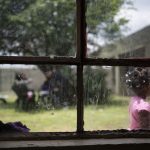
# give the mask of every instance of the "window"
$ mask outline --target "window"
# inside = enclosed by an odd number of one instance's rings
[[[0,62],[2,67],[6,64],[11,64],[11,67],[16,64],[21,65],[25,65],[24,67],[30,68],[33,67],[34,71],[30,72],[36,76],[36,67],[34,66],[39,66],[44,69],[49,67],[50,68],[57,68],[64,69],[69,72],[71,66],[75,72],[76,76],[76,79],[71,78],[71,74],[69,74],[72,83],[76,86],[75,93],[76,97],[74,102],[77,107],[77,116],[75,116],[75,112],[73,112],[73,126],[70,130],[80,134],[85,133],[84,131],[89,130],[100,130],[94,127],[94,122],[92,128],[88,125],[88,121],[87,116],[92,114],[88,114],[84,109],[84,104],[87,91],[84,90],[84,86],[86,73],[88,67],[90,67],[91,71],[89,76],[93,76],[96,69],[106,70],[111,68],[111,70],[114,74],[112,81],[116,83],[115,91],[119,90],[119,78],[121,77],[116,76],[119,74],[119,70],[125,70],[129,66],[142,66],[149,67],[150,63],[149,58],[138,58],[139,56],[132,56],[132,60],[128,55],[128,51],[126,54],[120,54],[116,57],[115,55],[108,56],[106,59],[105,54],[105,50],[107,47],[103,50],[102,57],[100,58],[91,58],[91,57],[87,48],[87,43],[91,35],[87,33],[87,30],[93,30],[90,20],[93,14],[88,14],[89,9],[92,9],[89,2],[88,0],[64,1],[53,3],[49,0],[45,1],[36,1],[36,6],[34,0],[28,1],[13,3],[10,1],[2,1],[0,6],[5,5],[9,7],[3,8],[1,13],[9,8],[10,14],[14,14],[9,16],[2,15],[3,19],[10,19],[7,25],[8,29],[7,32],[4,28],[1,32],[6,36],[10,35],[10,39],[16,38],[14,41],[8,40],[4,38],[2,42],[3,46],[0,58]],[[52,21],[46,22],[43,16],[47,16],[47,13],[51,14],[50,18],[55,19],[55,17],[59,16],[63,17],[57,22],[50,22]],[[13,24],[12,23],[17,20],[18,26],[13,25],[17,28],[16,32],[9,30],[9,23]],[[53,13],[45,11],[41,8],[46,6],[48,8],[55,4],[55,10],[53,10]],[[68,14],[63,16],[63,14],[58,14],[56,10],[61,9],[64,14],[67,8],[73,14]],[[56,30],[52,29],[51,28],[43,31],[43,24],[47,26],[53,24],[51,27],[55,27]],[[70,38],[71,43],[67,43],[61,39],[64,38]],[[14,56],[14,49],[16,50],[18,56]],[[26,7],[29,7],[29,12],[24,11]],[[26,39],[22,39],[22,35],[19,35],[22,30],[21,34],[23,34]],[[63,47],[67,52],[60,51]],[[34,54],[29,50],[34,48]],[[25,16],[24,12],[25,13],[29,13],[29,16]],[[70,117],[70,114],[65,114],[68,118]],[[27,31],[32,35],[26,35]],[[144,53],[144,47],[140,47]],[[62,23],[60,27],[56,25],[61,23]],[[72,35],[67,34],[68,30]],[[70,120],[66,120],[66,125]],[[89,98],[93,99],[92,94]],[[100,1],[94,1],[99,4]],[[39,18],[36,21],[36,15]],[[86,22],[89,23],[86,28]],[[109,45],[108,48],[115,45]],[[65,8],[68,4],[70,7]],[[86,17],[90,19],[86,21]],[[23,12],[19,15],[18,14],[19,12]],[[45,49],[44,54],[42,49]],[[127,20],[120,20],[125,22]],[[103,4],[107,6],[107,3]],[[90,4],[95,6],[96,4]],[[47,10],[51,12],[51,9]],[[37,29],[40,32],[36,32]],[[12,37],[13,34],[16,37]],[[49,48],[51,44],[51,50]],[[135,51],[134,54],[138,54]],[[59,54],[56,57],[55,54]],[[99,84],[105,84],[104,82]],[[85,119],[83,118],[85,113]],[[61,115],[58,117],[61,119]],[[83,129],[85,124],[85,130]],[[106,0],[103,2],[108,2]],[[24,2],[26,4],[21,4]],[[30,18],[31,14],[33,16]],[[142,56],[141,55],[139,51],[139,55]],[[42,120],[44,126],[44,121]],[[53,130],[59,132],[61,131]],[[112,22],[108,22],[108,24]],[[25,40],[25,44],[23,41]],[[42,105],[38,104],[42,107]]]

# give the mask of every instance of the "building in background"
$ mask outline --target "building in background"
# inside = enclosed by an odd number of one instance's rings
[[[150,26],[148,26],[130,35],[105,46],[100,48],[99,49],[98,51],[93,53],[92,55],[93,57],[108,58],[138,58],[142,57],[143,58],[150,57]],[[108,85],[110,89],[110,86],[112,90],[117,94],[126,94],[125,88],[124,85],[123,80],[125,73],[128,69],[128,67],[112,67],[111,70],[111,75],[109,72],[109,80]],[[115,84],[115,89],[114,87]]]

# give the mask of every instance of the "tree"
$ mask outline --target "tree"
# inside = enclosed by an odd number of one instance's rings
[[[118,17],[118,19],[116,19],[116,17],[118,13],[123,6],[131,6],[133,5],[131,0],[110,0],[112,1],[106,0],[92,0],[92,3],[91,0],[87,0],[87,17],[88,33],[90,33],[95,35],[99,35],[99,34],[107,39],[111,40],[116,38],[121,35],[121,30],[124,25],[128,23],[129,20],[123,17]]]
[[[66,55],[74,55],[75,51],[75,43],[76,23],[75,19],[76,13],[75,1],[73,0],[25,0],[0,0],[0,37],[0,53],[3,55],[9,55],[13,54],[29,56],[42,56],[57,55],[61,56]],[[120,18],[117,22],[114,18],[119,10],[124,4],[129,3],[128,0],[92,0],[86,0],[87,6],[87,10],[86,17],[87,15],[88,33],[96,35],[103,31],[103,35],[107,37],[117,37],[120,32],[120,28],[128,22],[125,18]]]
[[[0,55],[11,55],[36,56],[48,56],[53,55],[64,56],[74,55],[76,47],[76,5],[75,0],[0,0]],[[91,34],[95,36],[101,33],[108,38],[113,37],[117,37],[120,33],[120,28],[128,22],[125,18],[121,18],[116,21],[115,17],[120,9],[124,4],[128,3],[128,0],[86,0],[87,8],[86,14],[87,18],[87,33]],[[46,68],[45,65],[39,65],[39,68],[43,71],[46,69],[52,69],[54,68]],[[88,93],[92,95],[95,90],[93,88],[90,93]],[[98,78],[98,74],[94,76],[98,79],[96,80],[101,80],[101,78]],[[62,75],[67,74],[64,68]],[[67,77],[69,79],[71,78],[68,74]],[[101,77],[103,78],[103,73],[101,73]]]

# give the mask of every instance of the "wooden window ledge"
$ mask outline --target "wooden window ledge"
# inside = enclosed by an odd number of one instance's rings
[[[60,149],[72,150],[76,149],[80,149],[84,150],[91,149],[98,150],[96,149],[109,150],[107,149],[115,150],[119,150],[124,149],[122,150],[129,149],[127,150],[141,148],[143,149],[150,145],[150,139],[148,138],[125,138],[123,139],[84,139],[60,140],[44,140],[36,141],[38,140],[20,141],[0,141],[0,149],[17,149],[15,150],[22,149],[20,150],[29,149],[51,149],[55,150]]]

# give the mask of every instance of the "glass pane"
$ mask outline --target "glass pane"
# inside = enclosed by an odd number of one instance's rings
[[[54,55],[63,56],[75,56],[76,38],[75,39],[76,32],[75,22],[76,16],[76,0],[71,0],[67,1],[67,0],[27,0],[0,0],[0,35],[1,33],[0,40],[0,54],[1,56],[5,55],[10,56],[48,56]]]
[[[20,121],[21,123],[26,125],[30,130],[32,132],[36,131],[40,132],[69,131],[76,131],[76,66],[59,66],[41,65],[37,66],[33,65],[0,65],[0,118],[3,123],[14,122]]]
[[[139,128],[149,129],[149,123],[148,119],[150,115],[150,101],[149,96],[150,86],[150,68],[145,68],[121,67],[107,67],[109,66],[98,67],[95,66],[91,67],[89,66],[84,68],[84,76],[85,98],[85,102],[84,107],[85,105],[84,120],[85,124],[84,129],[87,130],[106,130],[129,129],[141,129]]]
[[[149,48],[149,42],[150,38],[149,34],[150,28],[150,23],[149,19],[150,15],[149,10],[150,9],[149,0],[110,0],[86,0],[87,8],[86,16],[87,26],[87,37],[88,57],[113,58],[126,58],[137,57],[135,58],[142,57],[150,57]]]

